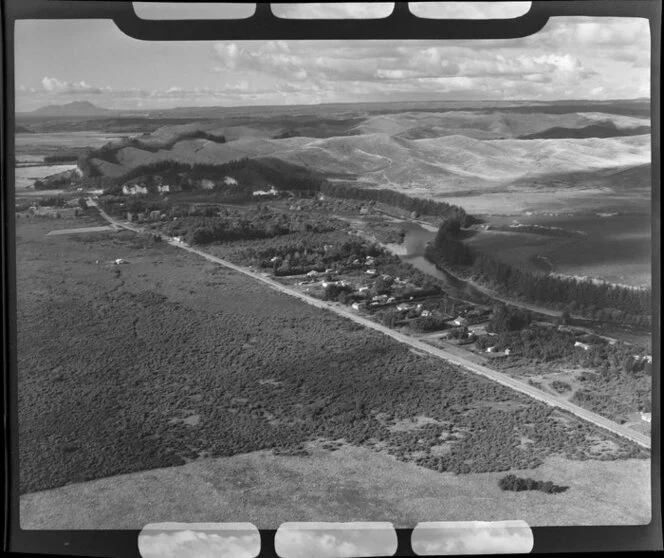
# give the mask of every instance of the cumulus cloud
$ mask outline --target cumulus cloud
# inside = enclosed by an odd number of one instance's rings
[[[531,6],[531,2],[520,1],[492,2],[409,2],[410,12],[420,17],[442,19],[506,19],[518,17],[528,12]]]
[[[220,558],[254,558],[260,553],[260,535],[257,529],[251,524],[226,525],[222,524],[177,524],[163,527],[158,524],[146,526],[139,535],[138,546],[142,558]]]
[[[117,108],[229,105],[280,104],[445,99],[615,99],[650,95],[649,31],[646,19],[555,17],[537,34],[519,39],[442,41],[438,40],[300,41],[239,41],[200,43],[195,47],[181,46],[178,75],[186,75],[186,81],[169,83],[175,74],[153,74],[154,80],[146,78],[144,68],[132,79],[108,74],[114,89],[92,85],[87,81],[68,82],[55,77],[40,77],[51,70],[16,76],[26,87],[16,89],[18,107],[32,108],[53,102],[54,95],[62,102],[83,99],[87,93],[96,104]],[[143,60],[159,60],[162,46],[151,45]],[[88,75],[92,84],[99,74],[93,68]],[[173,67],[168,65],[154,64],[154,70]]]
[[[278,17],[293,19],[360,19],[383,18],[389,16],[392,12],[394,8],[394,3],[390,2],[386,3],[382,2],[359,2],[355,3],[305,3],[301,4],[291,3],[275,3],[271,5],[272,12]]]
[[[510,87],[510,81],[519,80],[533,84],[551,84],[566,88],[568,83],[580,83],[598,74],[595,70],[586,66],[578,57],[570,53],[544,52],[535,48],[519,52],[491,47],[487,48],[481,43],[457,42],[453,44],[441,43],[367,41],[357,45],[334,41],[313,43],[309,41],[294,42],[271,41],[264,43],[216,43],[212,49],[218,64],[214,70],[229,76],[241,72],[270,77],[280,82],[313,83],[324,88],[343,88],[346,93],[360,81],[366,91],[379,91],[378,85],[395,89],[404,87],[414,89],[425,79],[430,83],[438,82],[445,87],[441,91],[458,90],[458,84],[475,85],[474,79],[503,79],[501,90]],[[540,95],[549,92],[540,89]]]
[[[386,556],[393,555],[397,548],[397,542],[396,533],[391,523],[285,523],[280,526],[275,535],[275,549],[280,558],[308,558],[312,556],[319,558],[348,558],[358,556]]]
[[[62,81],[56,78],[44,76],[41,82],[44,91],[51,93],[84,93],[99,94],[111,90],[108,87],[102,88],[90,85],[84,81],[74,82]]]
[[[411,542],[414,551],[420,555],[448,555],[529,553],[532,549],[534,542],[532,531],[525,521],[515,521],[483,522],[476,521],[458,522],[442,522],[420,523],[413,530]]]

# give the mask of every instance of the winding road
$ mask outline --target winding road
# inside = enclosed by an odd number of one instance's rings
[[[444,350],[370,320],[343,305],[314,298],[300,291],[277,282],[268,276],[237,265],[170,238],[167,244],[197,255],[207,260],[246,275],[269,286],[275,290],[299,299],[313,306],[330,311],[390,337],[419,351],[455,364],[465,370],[482,376],[546,404],[566,411],[585,421],[646,448],[651,449],[651,438],[565,400],[544,392],[528,384],[507,375],[471,361],[464,357]],[[102,217],[115,227],[120,227],[144,235],[149,232],[130,223],[113,219],[92,199],[88,199],[89,205],[96,207]]]

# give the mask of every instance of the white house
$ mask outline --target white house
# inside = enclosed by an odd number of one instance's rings
[[[389,297],[386,302],[388,303],[392,303],[396,301],[396,298],[394,297]]]
[[[406,311],[410,310],[414,308],[413,305],[405,303],[400,303],[402,304],[397,305],[396,309],[399,311]]]
[[[367,286],[363,286],[358,289],[358,293],[364,293],[369,291],[369,287]]]
[[[238,184],[237,180],[231,177],[227,176],[224,179],[224,184],[229,185],[236,185]]]
[[[309,277],[316,277],[320,274],[316,271],[314,270],[310,270],[306,275]]]
[[[275,186],[271,186],[269,190],[257,190],[252,193],[253,196],[273,196],[278,194],[278,191],[273,187]]]
[[[122,189],[123,195],[128,195],[147,194],[148,192],[147,187],[143,186],[136,184],[138,185],[130,186],[124,185]]]
[[[496,346],[491,346],[493,347],[488,347],[486,350],[487,353],[494,353],[496,350]]]
[[[374,276],[377,275],[377,271],[374,269],[368,269],[366,272],[366,274]]]
[[[510,355],[511,353],[511,349],[507,348],[504,350],[504,354],[506,355]]]
[[[453,324],[456,326],[465,326],[468,324],[468,320],[467,319],[460,316],[453,321]]]
[[[641,418],[642,420],[646,422],[651,423],[651,414],[649,411],[648,413],[640,412]]]
[[[577,341],[576,341],[574,345],[574,347],[578,347],[582,348],[587,351],[591,347],[588,344]]]
[[[424,317],[430,317],[432,314],[432,312],[428,310],[424,310],[421,312],[421,316]]]
[[[354,302],[351,306],[354,310],[358,311],[366,307],[366,304],[364,303],[358,302]]]

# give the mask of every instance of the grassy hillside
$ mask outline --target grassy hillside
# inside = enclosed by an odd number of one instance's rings
[[[481,189],[514,182],[523,176],[533,177],[555,173],[560,174],[647,164],[650,160],[650,135],[604,138],[589,138],[480,140],[462,134],[414,140],[382,133],[375,133],[319,139],[299,136],[277,139],[249,136],[226,142],[212,140],[223,128],[196,131],[192,126],[163,128],[151,135],[133,140],[124,140],[101,150],[92,151],[88,159],[104,176],[119,176],[138,166],[166,160],[187,163],[223,163],[246,157],[268,156],[323,173],[354,175],[382,187],[420,188],[434,195],[465,189]],[[190,138],[195,134],[206,134],[205,138]]]

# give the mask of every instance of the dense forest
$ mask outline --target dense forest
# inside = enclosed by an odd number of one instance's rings
[[[467,214],[463,208],[444,202],[429,199],[415,198],[403,193],[388,189],[368,189],[355,186],[351,184],[325,182],[321,187],[321,193],[339,198],[372,201],[379,202],[423,215],[443,217],[447,219],[458,220],[465,227],[477,222],[475,218]]]
[[[566,309],[594,319],[609,321],[618,321],[644,327],[650,327],[652,306],[651,290],[632,289],[608,284],[596,284],[589,280],[581,280],[534,273],[516,267],[500,261],[490,255],[478,251],[465,244],[461,239],[463,223],[457,219],[448,219],[440,227],[434,242],[427,247],[426,256],[432,263],[439,265],[445,263],[461,268],[481,283],[515,298],[549,306]]]

